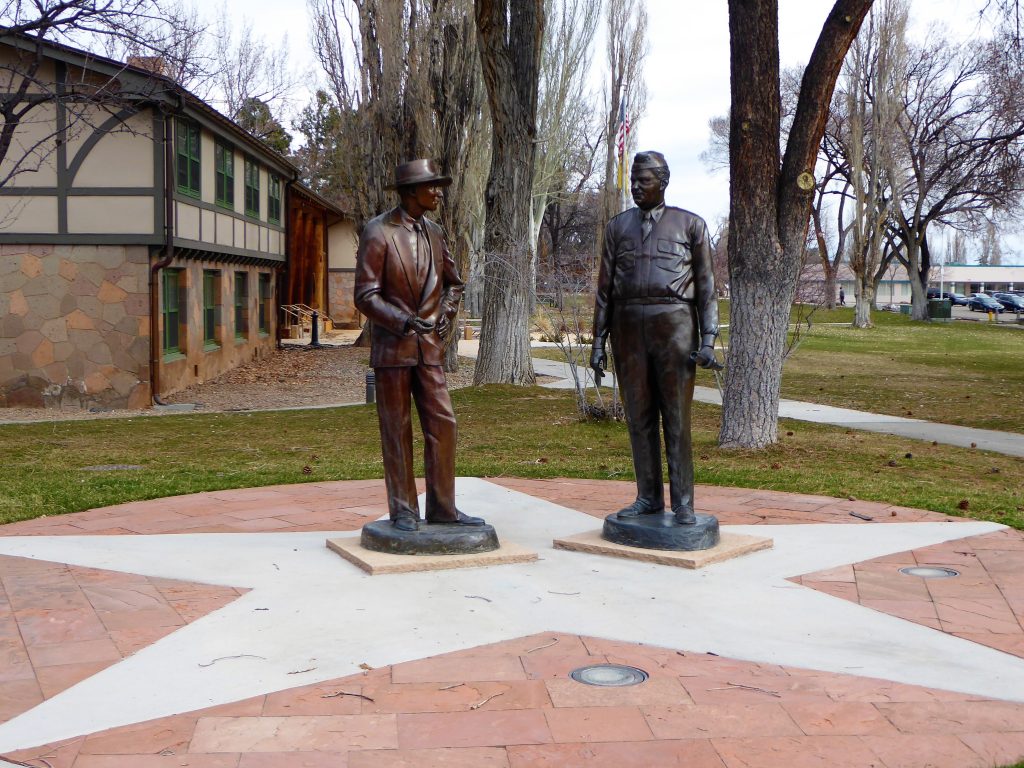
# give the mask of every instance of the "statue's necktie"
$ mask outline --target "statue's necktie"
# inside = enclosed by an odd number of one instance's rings
[[[414,238],[415,242],[414,253],[414,261],[417,273],[419,272],[420,264],[420,243],[422,239],[423,229],[421,223],[417,221],[413,225],[415,233]]]
[[[642,231],[642,238],[644,242],[648,239],[653,228],[653,215],[649,212],[644,212],[641,225]]]

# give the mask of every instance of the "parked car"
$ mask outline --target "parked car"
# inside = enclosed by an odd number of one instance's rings
[[[1003,305],[987,294],[983,293],[973,293],[968,302],[967,307],[972,311],[977,311],[1001,313],[1004,311]]]
[[[928,300],[937,299],[949,299],[953,305],[965,306],[967,303],[967,297],[962,294],[945,291],[940,292],[938,288],[927,288],[926,295]]]
[[[1006,292],[992,293],[992,298],[999,302],[1005,309],[1015,312],[1024,312],[1024,297]]]

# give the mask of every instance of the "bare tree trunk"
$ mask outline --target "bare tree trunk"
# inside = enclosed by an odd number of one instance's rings
[[[780,98],[777,0],[729,0],[731,62],[729,271],[731,296],[730,343],[719,445],[737,448],[762,448],[776,441],[779,395],[790,308],[803,255],[815,181],[812,174],[820,145],[833,89],[845,54],[871,4],[871,0],[837,0],[823,28],[803,77],[798,104],[781,168],[779,161]]]
[[[474,380],[476,384],[494,383],[533,384],[535,379],[530,353],[529,322],[530,203],[533,184],[539,68],[544,21],[543,0],[476,0],[475,11],[482,65],[492,120],[492,146],[491,167],[486,190],[486,219],[483,314],[480,346]]]
[[[862,281],[858,280],[854,283],[855,305],[855,311],[853,327],[862,328],[868,328],[872,327],[871,313],[876,301],[876,286],[873,280]]]
[[[438,132],[437,159],[454,181],[447,189],[440,219],[449,240],[448,244],[461,276],[466,280],[470,278],[473,231],[478,228],[482,213],[483,181],[489,138],[486,105],[475,26],[471,16],[472,0],[435,0],[432,16],[433,31],[431,37],[431,83],[433,107]],[[445,346],[445,370],[452,373],[458,369],[458,328],[454,326]]]

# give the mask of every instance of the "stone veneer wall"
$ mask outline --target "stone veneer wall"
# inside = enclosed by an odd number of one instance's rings
[[[331,319],[336,327],[346,327],[355,328],[361,325],[361,316],[355,306],[354,301],[355,269],[330,269],[328,277],[328,306]]]
[[[191,385],[207,381],[237,366],[270,353],[276,346],[278,303],[276,291],[277,274],[274,268],[191,259],[175,259],[168,268],[183,270],[187,306],[181,315],[184,322],[179,334],[183,347],[181,353],[171,357],[161,356],[159,386],[161,395],[172,394]],[[206,269],[220,272],[219,319],[216,325],[217,345],[208,348],[203,343],[203,274]],[[248,333],[244,339],[236,339],[234,325],[234,282],[236,271],[248,274]],[[259,273],[270,274],[272,294],[268,316],[268,333],[258,331]]]
[[[82,407],[146,407],[149,403],[148,246],[77,245],[4,245],[0,246],[0,406],[57,407],[75,405]]]

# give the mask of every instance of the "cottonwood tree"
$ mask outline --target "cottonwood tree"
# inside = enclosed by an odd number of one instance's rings
[[[809,215],[815,186],[813,174],[835,83],[846,54],[873,0],[837,0],[828,15],[802,79],[796,110],[784,153],[780,149],[780,91],[777,0],[729,0],[731,66],[729,279],[731,296],[729,364],[726,375],[720,445],[732,448],[760,448],[776,442],[779,393],[789,315],[804,252]]]
[[[543,0],[475,0],[475,16],[482,67],[492,122],[492,148],[490,169],[486,189],[486,229],[484,245],[484,302],[480,346],[474,378],[476,384],[495,383],[532,384],[535,380],[530,353],[529,325],[530,273],[530,208],[533,185],[540,60],[545,21]]]
[[[254,32],[251,20],[246,17],[229,16],[226,4],[221,9],[214,26],[212,103],[231,119],[238,121],[240,117],[248,117],[254,127],[261,128],[260,133],[272,133],[274,129],[261,125],[273,120],[272,113],[280,114],[290,109],[292,96],[299,84],[299,79],[290,63],[290,45],[286,34],[275,47]],[[259,116],[257,104],[263,104],[269,114],[264,117]]]
[[[608,71],[607,89],[604,95],[606,108],[604,124],[605,158],[602,216],[599,222],[597,245],[599,252],[603,245],[604,228],[609,220],[622,211],[626,193],[617,187],[617,137],[623,100],[627,116],[632,123],[636,122],[646,106],[646,88],[643,76],[643,64],[649,50],[648,31],[648,17],[644,0],[608,0],[606,7],[606,60]],[[627,160],[632,146],[626,146],[624,153]],[[628,182],[628,173],[625,172],[624,187]]]
[[[335,184],[359,230],[374,216],[388,209],[395,201],[387,189],[397,163],[424,155],[416,150],[420,133],[415,116],[406,106],[421,101],[409,91],[422,91],[424,77],[419,68],[418,44],[417,5],[414,1],[407,18],[405,4],[375,0],[307,0],[313,28],[312,37],[314,50],[325,73],[338,113],[337,132],[333,138],[339,160]],[[372,325],[368,320],[354,345],[366,347],[371,345]],[[407,110],[412,120],[405,120]]]
[[[393,181],[394,168],[402,161],[427,156],[431,141],[432,123],[427,96],[429,73],[422,0],[399,3],[386,0],[308,0],[313,26],[313,45],[339,113],[340,123],[336,139],[343,157],[349,159],[340,168],[340,186],[359,227],[374,216],[394,206],[393,194],[385,188]]]
[[[994,218],[990,218],[985,224],[980,240],[979,264],[989,266],[1002,265],[1002,246],[998,227]],[[966,247],[964,246],[963,251],[951,255],[946,259],[946,263],[966,263]],[[964,238],[960,238],[962,243]]]
[[[900,110],[896,120],[898,152],[888,171],[894,187],[893,232],[901,244],[895,256],[909,272],[912,295],[912,318],[927,320],[926,291],[932,260],[928,236],[935,223],[972,229],[982,226],[992,208],[1008,210],[1018,206],[1024,186],[1024,102],[1021,98],[1019,79],[1024,72],[1021,60],[1008,54],[998,40],[987,43],[972,41],[958,46],[937,30],[922,46],[909,46],[906,74],[899,83]],[[1017,82],[1005,82],[1005,77],[1017,78]]]
[[[448,190],[441,222],[454,233],[457,260],[464,269],[472,237],[461,228],[473,226],[474,214],[464,207],[476,208],[471,169],[480,159],[472,145],[482,134],[482,101],[470,25],[464,21],[471,7],[470,0],[410,0],[401,3],[388,0],[309,0],[314,26],[314,48],[327,77],[330,94],[337,109],[337,132],[333,137],[339,193],[361,228],[366,221],[394,205],[394,194],[388,190],[397,163],[420,157],[438,157],[446,171],[459,178]],[[368,326],[360,338],[362,344],[369,344]]]
[[[592,59],[592,45],[600,19],[601,0],[545,0],[545,27],[540,69],[537,140],[530,220],[531,244],[537,243],[549,208],[577,199],[592,175],[597,144],[594,103],[587,81]],[[532,291],[536,292],[538,265],[537,254],[535,250],[531,259]]]
[[[448,234],[448,246],[463,278],[468,279],[472,272],[472,256],[482,247],[484,183],[490,158],[490,130],[474,18],[468,13],[470,0],[435,0],[431,12],[430,73],[430,90],[436,137],[434,155],[453,180],[446,193],[439,221]],[[458,328],[453,324],[446,342],[445,369],[452,372],[458,368]],[[472,294],[476,287],[470,279],[467,293]]]
[[[538,272],[537,289],[560,310],[564,307],[566,295],[574,292],[588,294],[593,292],[593,276],[597,265],[595,248],[596,224],[601,202],[601,192],[585,185],[576,195],[567,197],[561,195],[551,201],[544,213],[537,249]]]
[[[896,145],[897,124],[901,111],[895,95],[905,75],[906,61],[905,36],[909,7],[905,0],[884,0],[871,13],[848,58],[841,89],[846,131],[838,130],[836,143],[846,150],[848,184],[854,213],[850,226],[852,236],[850,266],[855,275],[853,327],[872,327],[871,315],[879,281],[896,251],[892,238],[886,235],[893,209],[892,169],[907,160]]]

